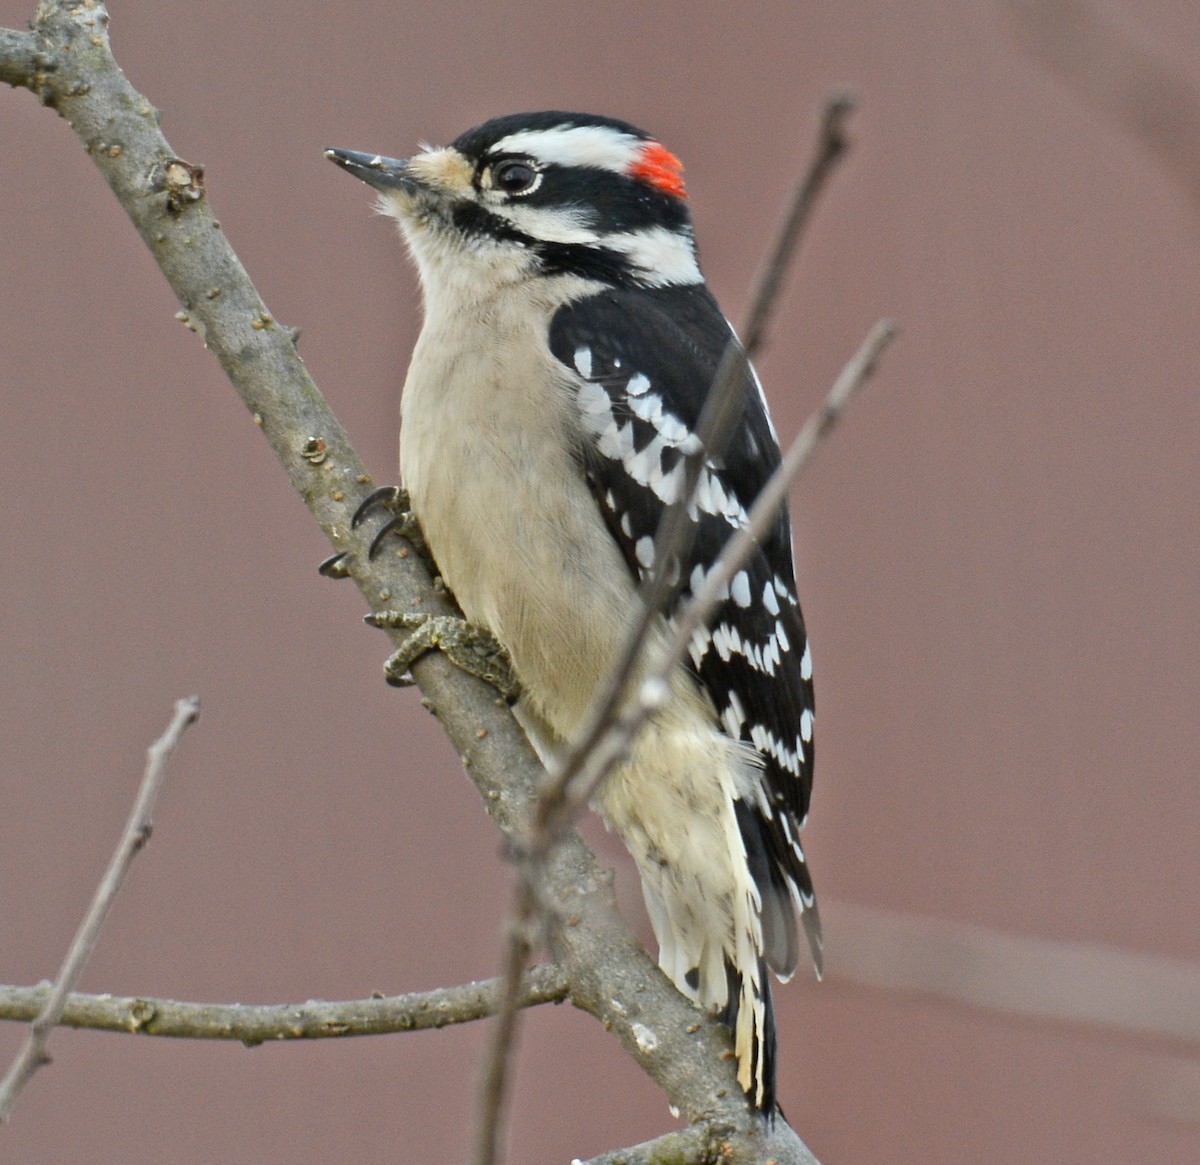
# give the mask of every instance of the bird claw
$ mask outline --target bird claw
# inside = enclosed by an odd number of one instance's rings
[[[412,514],[408,492],[400,486],[385,486],[374,490],[366,496],[353,513],[351,520],[351,529],[357,529],[374,510],[381,509],[390,515],[371,540],[368,550],[368,559],[374,561],[385,539],[394,534],[404,538],[427,562],[436,574],[436,569],[423,538],[416,517]],[[348,550],[330,556],[318,564],[318,571],[322,576],[334,579],[343,579],[350,576],[350,566],[353,556]]]
[[[520,687],[510,660],[504,649],[490,632],[457,616],[433,616],[424,613],[386,611],[365,616],[368,625],[391,630],[401,629],[411,631],[396,652],[385,661],[384,668],[387,682],[394,686],[408,686],[415,682],[410,673],[411,665],[422,655],[431,650],[440,650],[455,666],[495,687],[510,705],[520,696]]]
[[[318,573],[325,577],[337,580],[346,578],[350,576],[349,565],[352,555],[348,552],[339,552],[323,560],[318,566]]]
[[[393,534],[402,537],[432,566],[432,557],[420,529],[419,523],[412,511],[408,491],[399,485],[378,487],[367,495],[356,509],[351,519],[351,529],[357,529],[367,517],[377,510],[382,510],[390,515],[373,537],[368,550],[368,557],[372,560],[376,557],[385,539]]]
[[[411,510],[408,493],[401,485],[391,485],[376,488],[366,495],[354,511],[351,520],[351,528],[356,529],[375,508],[383,508],[394,514]]]

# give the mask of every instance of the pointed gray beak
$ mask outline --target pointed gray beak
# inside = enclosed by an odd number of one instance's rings
[[[409,172],[407,160],[389,158],[380,155],[336,148],[326,148],[324,152],[326,157],[353,175],[377,190],[384,191],[399,189],[413,192],[422,184]]]

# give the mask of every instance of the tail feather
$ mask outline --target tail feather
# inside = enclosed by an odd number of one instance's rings
[[[769,1115],[776,1110],[776,1033],[770,985],[765,961],[760,959],[752,972],[746,976],[729,962],[725,964],[728,1002],[720,1017],[733,1035],[737,1055],[739,1083],[754,1108]]]

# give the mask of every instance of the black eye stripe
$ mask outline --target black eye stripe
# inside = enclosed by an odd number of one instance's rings
[[[502,155],[484,159],[475,185],[480,188],[482,175],[489,172],[491,186],[497,191],[517,198],[532,205],[549,207],[570,206],[592,223],[604,222],[608,229],[616,232],[661,226],[669,230],[690,229],[690,220],[686,204],[675,197],[652,190],[636,178],[595,167],[572,166],[540,161],[527,155]],[[522,190],[510,191],[498,181],[502,167],[517,163],[530,168],[536,173],[536,182]]]

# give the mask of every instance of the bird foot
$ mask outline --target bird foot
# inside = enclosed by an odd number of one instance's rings
[[[510,705],[520,696],[520,687],[508,655],[490,632],[458,616],[434,616],[424,613],[384,611],[366,616],[368,625],[390,630],[403,629],[411,632],[384,665],[387,681],[394,686],[408,686],[414,682],[410,673],[411,665],[422,655],[431,650],[441,650],[458,668],[494,686]]]

